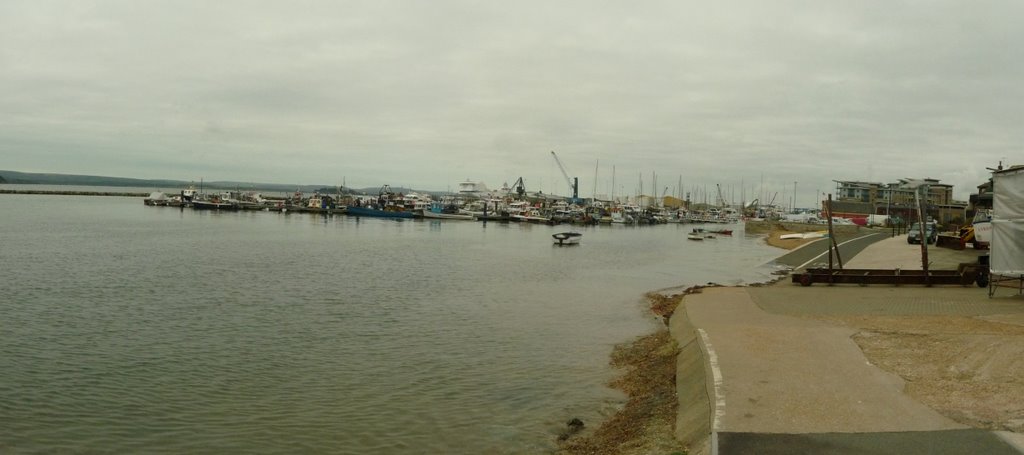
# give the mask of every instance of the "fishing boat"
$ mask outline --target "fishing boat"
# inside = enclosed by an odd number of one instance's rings
[[[566,245],[574,245],[579,244],[582,237],[582,234],[578,232],[562,232],[551,235],[555,241],[554,243],[561,246]]]
[[[346,214],[354,216],[366,216],[386,218],[416,218],[416,213],[405,210],[404,206],[398,202],[400,198],[393,193],[388,185],[383,185],[379,192],[378,197],[375,201],[364,203],[358,198],[355,205],[351,205],[346,208]]]
[[[345,212],[347,215],[358,216],[365,216],[389,218],[415,218],[415,214],[411,212],[392,210],[378,209],[370,207],[348,206]]]
[[[423,209],[422,213],[424,218],[431,219],[467,220],[471,221],[477,218],[471,214],[460,213],[458,207],[453,205],[446,207],[438,202],[432,202],[429,208]]]
[[[236,200],[226,198],[222,198],[219,196],[213,196],[207,199],[201,199],[197,198],[192,200],[192,207],[196,210],[224,210],[235,211],[240,210],[240,206]]]

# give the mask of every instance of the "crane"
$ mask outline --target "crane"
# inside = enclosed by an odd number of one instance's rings
[[[526,192],[525,185],[523,181],[522,177],[519,177],[512,187],[508,193],[509,195],[512,191],[513,188],[517,194],[521,200]]]
[[[554,151],[551,151],[552,156],[554,157],[555,161],[567,182],[568,183],[572,199],[574,202],[578,200],[578,178],[570,179],[563,165],[557,156]]]

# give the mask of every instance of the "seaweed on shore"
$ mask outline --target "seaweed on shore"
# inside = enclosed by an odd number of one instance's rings
[[[662,317],[667,326],[669,319],[672,315],[685,296],[693,294],[702,293],[704,288],[721,286],[712,282],[705,285],[700,285],[692,286],[677,294],[665,295],[658,292],[648,292],[645,296],[651,303],[650,308],[655,315]]]
[[[560,453],[569,454],[605,454],[686,453],[685,449],[674,436],[678,400],[676,390],[676,361],[679,351],[679,347],[667,329],[663,328],[653,333],[614,347],[610,362],[613,367],[624,370],[623,374],[612,381],[609,385],[623,391],[628,397],[627,402],[623,408],[593,431],[570,435],[559,439]],[[654,313],[667,319],[686,295],[700,292],[705,286],[694,286],[681,293],[668,296],[657,293],[648,293],[647,297]]]

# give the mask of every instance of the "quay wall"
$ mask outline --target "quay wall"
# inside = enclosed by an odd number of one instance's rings
[[[709,451],[709,436],[712,430],[712,410],[713,380],[709,377],[711,373],[697,332],[690,322],[686,311],[684,297],[678,308],[673,313],[669,320],[670,333],[676,341],[680,350],[676,363],[676,386],[678,405],[674,434],[675,438],[689,448],[690,454],[703,454]]]

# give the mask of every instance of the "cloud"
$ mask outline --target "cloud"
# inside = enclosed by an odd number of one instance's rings
[[[385,183],[441,190],[469,178],[492,186],[522,176],[546,192],[562,192],[565,185],[549,151],[555,150],[582,188],[611,188],[611,166],[616,168],[616,186],[636,192],[641,177],[653,174],[675,193],[720,184],[734,193],[790,192],[795,180],[802,200],[834,188],[833,180],[893,181],[902,177],[933,177],[955,185],[960,199],[987,177],[984,167],[1020,154],[1023,4],[993,1],[983,9],[957,2],[6,2],[0,5],[0,145],[6,168],[143,177],[335,184],[344,177],[351,185],[374,186]],[[645,192],[657,191],[652,177],[644,177]]]

